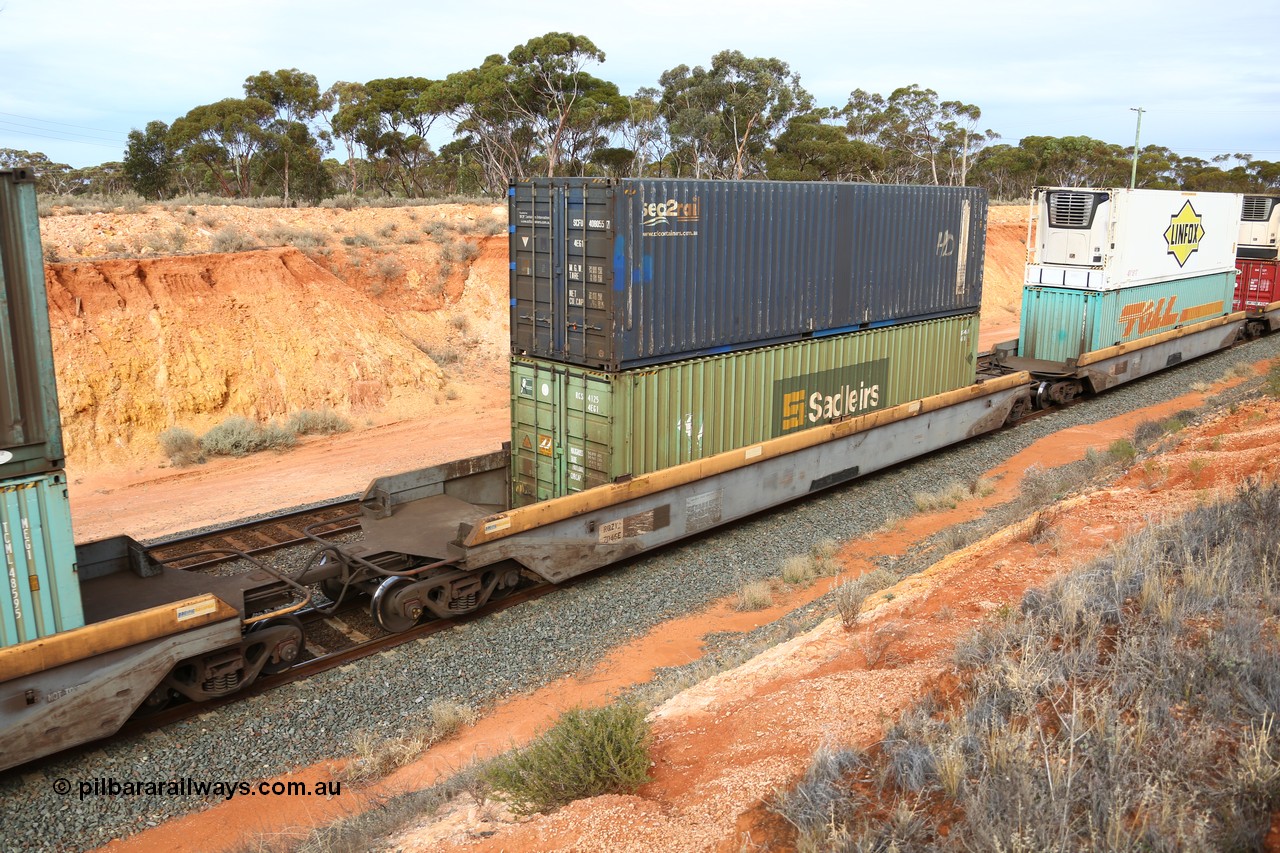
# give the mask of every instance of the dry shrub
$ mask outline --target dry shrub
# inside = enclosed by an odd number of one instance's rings
[[[740,611],[751,611],[760,610],[770,607],[773,603],[772,588],[768,580],[759,580],[746,583],[739,591],[736,609]]]
[[[609,793],[631,794],[648,781],[650,736],[645,710],[637,704],[616,703],[599,709],[573,709],[565,713],[554,726],[525,748],[497,759],[485,771],[484,778],[516,814],[529,814],[551,810],[577,800]]]
[[[304,409],[291,415],[286,425],[287,429],[298,435],[330,435],[352,430],[352,425],[350,421],[331,409],[314,410]]]
[[[202,452],[200,441],[193,432],[187,429],[176,427],[172,427],[159,434],[158,439],[163,452],[173,466],[178,467],[184,467],[195,464],[201,464],[205,462],[205,458]]]

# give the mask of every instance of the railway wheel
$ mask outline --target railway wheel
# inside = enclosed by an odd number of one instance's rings
[[[381,583],[372,598],[370,606],[370,615],[379,626],[389,633],[400,633],[413,627],[422,617],[424,609],[421,599],[421,587],[412,580],[402,577],[390,577]]]
[[[263,634],[266,641],[266,662],[262,665],[261,673],[269,675],[280,673],[288,669],[301,659],[305,642],[303,625],[297,617],[289,615],[268,619],[254,624],[250,629],[250,639],[256,634]]]

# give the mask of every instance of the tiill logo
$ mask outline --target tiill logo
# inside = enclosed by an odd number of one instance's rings
[[[1170,328],[1216,316],[1221,316],[1225,310],[1225,301],[1221,300],[1210,302],[1179,310],[1176,306],[1177,296],[1171,296],[1128,304],[1121,309],[1118,320],[1123,338],[1128,338],[1136,331],[1140,337],[1161,329]]]
[[[1184,266],[1191,254],[1197,251],[1205,233],[1202,223],[1202,218],[1194,209],[1188,199],[1178,213],[1170,217],[1170,223],[1163,235],[1168,245],[1167,254],[1173,255],[1178,262],[1180,267]]]

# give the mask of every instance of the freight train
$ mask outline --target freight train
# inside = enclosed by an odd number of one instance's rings
[[[1030,219],[1028,276],[1019,338],[980,358],[976,345],[986,218],[986,194],[966,188],[650,180],[542,179],[510,188],[512,442],[501,451],[375,480],[363,494],[360,542],[320,548],[304,571],[289,577],[268,567],[232,578],[188,573],[157,563],[129,536],[72,545],[33,182],[27,170],[0,170],[0,254],[4,273],[6,372],[0,380],[0,488],[7,589],[0,617],[0,770],[111,734],[142,709],[233,694],[264,675],[286,669],[304,654],[301,609],[366,595],[372,617],[388,632],[473,611],[532,578],[556,583],[999,428],[1033,409],[1111,387],[1230,345],[1249,327],[1280,324],[1280,302],[1236,311],[1231,304],[1241,196],[1061,188],[1037,189]]]

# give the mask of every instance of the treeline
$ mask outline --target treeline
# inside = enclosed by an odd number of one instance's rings
[[[858,89],[840,106],[818,106],[786,62],[724,50],[705,67],[680,65],[629,96],[588,70],[605,62],[605,54],[583,35],[551,32],[440,80],[406,77],[335,83],[322,91],[315,76],[292,68],[247,77],[242,95],[195,107],[170,123],[156,120],[130,132],[122,161],[77,170],[37,154],[0,148],[0,164],[30,163],[36,167],[44,191],[59,194],[113,194],[131,190],[150,199],[209,193],[236,198],[271,196],[314,202],[335,195],[416,197],[503,192],[510,180],[539,175],[637,177],[755,178],[985,186],[995,198],[1025,198],[1035,185],[1128,185],[1133,150],[1086,137],[1030,136],[1011,146],[982,124],[979,106],[940,99],[936,91],[911,84],[884,96]],[[1138,186],[1211,191],[1263,191],[1280,187],[1280,164],[1236,154],[1207,161],[1149,144],[1139,153]],[[451,140],[436,150],[427,140],[437,123],[451,131]]]

